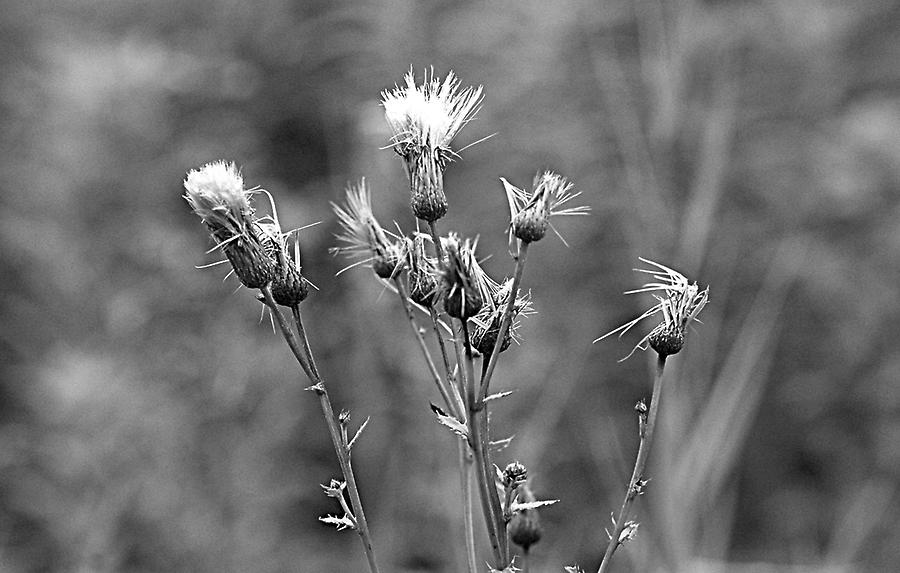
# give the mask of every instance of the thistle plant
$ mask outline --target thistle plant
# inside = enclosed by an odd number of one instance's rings
[[[608,543],[597,573],[603,573],[608,570],[614,553],[621,545],[635,539],[639,523],[629,519],[632,507],[637,497],[644,493],[648,482],[645,476],[645,469],[653,439],[661,395],[663,375],[667,357],[680,351],[684,344],[687,327],[696,319],[708,302],[709,287],[702,289],[674,269],[641,257],[640,261],[654,268],[634,270],[650,275],[655,280],[625,294],[651,293],[657,303],[634,319],[598,338],[596,342],[616,333],[621,336],[643,320],[660,313],[663,320],[638,342],[626,359],[636,351],[651,348],[658,354],[652,393],[649,409],[642,400],[635,405],[637,415],[640,442],[634,468],[619,512],[612,520],[612,530],[607,530]]]
[[[313,384],[307,388],[317,395],[342,470],[343,480],[331,480],[328,486],[323,486],[325,494],[338,500],[343,512],[343,516],[326,516],[321,520],[342,529],[350,529],[359,532],[371,573],[379,572],[371,536],[351,463],[351,450],[366,424],[362,424],[350,440],[348,430],[349,414],[335,415],[324,380],[317,367],[300,311],[300,305],[308,296],[307,281],[303,278],[299,264],[299,244],[295,242],[294,259],[287,255],[288,235],[282,232],[274,201],[264,190],[245,190],[242,176],[234,164],[218,161],[189,172],[184,183],[186,200],[210,232],[216,243],[212,250],[221,249],[231,264],[233,271],[244,286],[261,291],[259,299],[268,309],[304,373]],[[250,202],[255,193],[264,193],[269,197],[272,215],[258,218]],[[289,307],[293,315],[296,333],[281,314],[279,306]]]
[[[521,320],[535,313],[531,293],[521,289],[529,249],[552,231],[568,246],[554,225],[554,217],[588,214],[589,207],[572,204],[580,195],[568,179],[551,171],[538,172],[529,191],[500,178],[510,217],[498,222],[494,230],[508,235],[511,272],[499,280],[492,278],[479,261],[476,240],[451,231],[442,235],[437,224],[450,210],[443,182],[443,171],[459,154],[452,141],[476,113],[482,100],[482,87],[463,88],[451,71],[442,81],[429,70],[420,85],[411,71],[402,86],[382,93],[382,103],[392,136],[387,146],[399,156],[409,184],[415,230],[404,234],[401,225],[384,226],[375,215],[371,189],[364,179],[347,187],[344,202],[331,204],[340,227],[332,253],[349,257],[352,262],[337,274],[359,267],[371,268],[375,280],[396,295],[441,401],[430,406],[437,422],[455,435],[467,572],[480,571],[474,514],[482,513],[491,553],[489,570],[507,573],[528,567],[529,552],[543,537],[538,510],[557,501],[539,499],[532,490],[529,471],[518,460],[499,465],[495,460],[512,439],[492,436],[490,410],[495,401],[508,397],[512,392],[491,392],[491,383],[501,355],[523,341],[518,329]],[[379,571],[351,460],[351,452],[367,422],[351,433],[349,413],[335,415],[322,376],[317,367],[300,311],[311,286],[302,273],[298,238],[294,231],[283,233],[273,198],[262,189],[245,189],[241,175],[233,163],[215,162],[189,173],[184,183],[186,200],[201,219],[243,286],[260,291],[259,299],[266,307],[317,395],[343,474],[322,487],[325,494],[337,502],[341,513],[320,518],[326,524],[359,532],[371,571]],[[639,525],[629,518],[634,501],[647,486],[644,470],[653,436],[666,358],[682,349],[687,329],[707,303],[709,293],[676,271],[642,258],[651,268],[638,270],[651,275],[653,281],[630,293],[651,293],[657,303],[633,320],[598,339],[625,334],[644,319],[659,314],[662,321],[637,343],[632,352],[651,348],[659,354],[650,408],[642,402],[637,406],[641,446],[619,515],[614,516],[600,572],[605,571],[617,547],[635,537]],[[268,197],[270,215],[258,216],[252,201],[259,193]],[[293,326],[284,318],[279,307],[291,308]],[[427,233],[419,230],[420,221],[428,224]]]

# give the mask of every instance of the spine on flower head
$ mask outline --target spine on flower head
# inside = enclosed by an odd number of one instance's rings
[[[233,163],[218,161],[204,165],[200,170],[191,170],[184,181],[185,199],[207,227],[230,262],[238,279],[249,288],[261,288],[273,279],[275,271],[274,262],[267,254],[252,218],[254,213],[249,201],[250,193],[244,189],[242,177]]]

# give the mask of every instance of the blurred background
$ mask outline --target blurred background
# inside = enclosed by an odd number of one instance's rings
[[[506,352],[493,385],[517,392],[494,408],[495,436],[517,435],[497,462],[523,461],[538,497],[562,500],[541,512],[544,539],[532,549],[532,571],[557,571],[573,563],[597,569],[611,512],[619,507],[638,444],[633,404],[650,393],[651,355],[618,362],[653,324],[592,346],[590,341],[639,314],[652,299],[620,294],[643,282],[632,270],[639,255],[668,264],[711,288],[711,301],[680,354],[670,359],[648,492],[637,504],[640,534],[615,557],[614,571],[894,571],[900,559],[900,192],[900,3],[874,0],[675,0],[418,2],[169,0],[0,0],[0,526],[0,570],[15,572],[64,571],[364,571],[365,561],[357,537],[316,521],[337,508],[318,486],[340,473],[318,405],[252,296],[220,268],[194,269],[216,259],[204,230],[181,197],[185,171],[221,157],[239,163],[248,186],[261,185],[275,195],[285,228],[323,221],[302,233],[305,273],[321,289],[305,303],[306,322],[336,405],[371,423],[355,449],[355,466],[383,569],[392,572],[462,571],[464,565],[454,438],[434,421],[427,404],[438,399],[397,303],[363,268],[334,277],[347,262],[328,255],[337,229],[329,205],[364,175],[373,191],[378,218],[413,228],[403,167],[391,150],[378,98],[410,69],[458,73],[464,85],[485,85],[483,108],[457,139],[457,148],[492,134],[446,170],[450,211],[440,227],[479,237],[486,269],[498,279],[512,270],[503,235],[509,216],[498,176],[525,187],[538,170],[553,169],[571,178],[593,215],[556,221],[570,247],[551,237],[532,248],[524,280],[539,313],[522,324],[523,345]]]

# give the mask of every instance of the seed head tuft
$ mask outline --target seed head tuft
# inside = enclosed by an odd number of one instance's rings
[[[184,182],[185,198],[195,213],[199,216],[230,262],[237,277],[247,288],[262,288],[274,278],[275,265],[262,243],[261,229],[253,218],[254,211],[250,204],[251,192],[244,189],[242,177],[233,163],[218,161],[204,165],[200,170],[190,170]]]
[[[339,274],[358,264],[370,263],[377,276],[384,279],[393,278],[401,270],[405,258],[404,241],[382,228],[373,214],[371,196],[363,178],[358,186],[348,186],[346,193],[346,206],[331,204],[337,216],[343,232],[337,235],[337,239],[344,245],[330,249],[335,254],[345,254],[351,257],[362,258],[362,260],[347,267],[338,273]]]
[[[622,335],[643,319],[658,313],[663,314],[663,321],[655,327],[652,331],[639,341],[627,358],[637,350],[645,350],[648,345],[663,357],[679,352],[683,346],[687,327],[698,315],[708,302],[709,286],[701,290],[697,282],[691,283],[681,274],[665,266],[641,257],[641,261],[656,268],[650,269],[634,269],[638,272],[651,274],[656,282],[650,282],[638,289],[625,292],[629,294],[651,292],[658,303],[631,321],[598,338],[594,343],[615,333]],[[661,290],[664,296],[655,293]]]

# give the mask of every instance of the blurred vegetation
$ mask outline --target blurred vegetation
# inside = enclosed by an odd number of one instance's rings
[[[537,494],[563,501],[542,511],[545,539],[533,549],[533,571],[557,571],[573,561],[594,569],[602,553],[609,513],[618,505],[638,441],[632,405],[650,390],[646,355],[618,364],[634,340],[589,342],[638,313],[647,301],[620,295],[642,279],[630,271],[640,255],[664,262],[711,287],[712,302],[668,377],[648,494],[639,502],[640,535],[613,564],[620,571],[888,571],[900,561],[900,280],[900,3],[887,1],[767,0],[403,2],[271,1],[0,0],[0,531],[0,567],[5,571],[361,571],[365,561],[354,534],[333,532],[315,519],[335,509],[318,487],[340,472],[315,400],[305,393],[288,350],[260,316],[260,305],[219,269],[196,270],[210,244],[180,195],[184,171],[220,157],[238,161],[248,182],[275,193],[286,228],[324,221],[303,233],[305,272],[320,289],[306,304],[307,321],[336,405],[371,423],[353,458],[382,561],[387,571],[460,571],[463,563],[454,444],[428,412],[433,391],[397,305],[362,269],[334,277],[344,263],[327,255],[336,228],[328,204],[363,175],[374,191],[379,217],[412,227],[402,166],[389,150],[378,98],[410,69],[454,70],[466,84],[485,84],[484,109],[460,136],[462,145],[494,133],[447,170],[451,212],[441,225],[481,237],[480,249],[495,277],[510,272],[503,235],[507,214],[499,175],[524,186],[538,170],[552,168],[571,178],[593,209],[592,217],[559,223],[570,248],[550,239],[535,247],[524,276],[539,312],[523,326],[524,344],[505,355],[494,384],[518,391],[495,409],[496,432],[518,436],[499,461],[520,460],[529,467]]]

